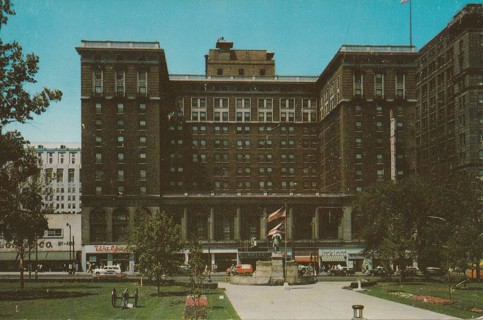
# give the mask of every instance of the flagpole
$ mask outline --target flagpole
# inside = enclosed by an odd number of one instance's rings
[[[287,206],[285,201],[284,205],[285,215],[286,215],[285,222],[285,247],[284,272],[284,283],[288,282],[287,281],[286,279],[287,267],[287,247],[288,231],[288,227],[287,214],[288,216],[287,210]]]
[[[410,10],[410,47],[414,46],[413,45],[412,36],[412,0],[409,0]]]

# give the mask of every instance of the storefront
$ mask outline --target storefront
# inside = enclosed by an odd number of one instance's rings
[[[95,268],[104,266],[119,265],[121,268],[122,272],[131,272],[135,271],[135,262],[134,255],[130,253],[127,245],[86,245],[82,247],[83,265],[84,270],[92,270]]]
[[[360,271],[363,263],[364,257],[362,254],[364,248],[320,248],[319,251],[320,266],[321,270],[328,270],[337,267],[338,265],[343,266]]]

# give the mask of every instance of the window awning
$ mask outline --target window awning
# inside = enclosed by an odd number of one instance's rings
[[[317,262],[317,258],[316,256],[312,256],[312,261],[310,261],[311,256],[295,256],[295,261],[300,263],[304,263]]]
[[[324,256],[320,256],[321,261],[324,262],[345,262],[346,260],[346,256],[342,255],[322,255]]]

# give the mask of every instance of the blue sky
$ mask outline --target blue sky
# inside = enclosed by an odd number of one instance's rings
[[[282,75],[319,75],[342,44],[409,45],[409,3],[401,4],[399,0],[263,0],[256,1],[214,0],[137,0],[12,0],[16,14],[1,31],[2,41],[17,40],[23,47],[25,53],[33,52],[40,57],[40,69],[37,76],[38,86],[28,87],[34,92],[43,86],[60,89],[64,95],[62,101],[51,106],[48,111],[26,124],[9,126],[9,129],[18,129],[30,142],[81,142],[80,83],[80,60],[75,48],[83,40],[110,40],[159,41],[166,54],[169,72],[173,74],[204,74],[204,56],[220,36],[234,42],[234,47],[240,49],[264,49],[275,52],[276,73]],[[481,1],[449,0],[411,0],[413,16],[413,44],[419,49],[443,29],[455,14],[467,3],[482,3]]]

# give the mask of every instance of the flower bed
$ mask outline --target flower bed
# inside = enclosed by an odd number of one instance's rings
[[[450,300],[442,298],[430,296],[426,296],[416,295],[409,293],[397,291],[398,292],[390,292],[390,295],[391,294],[408,299],[410,299],[416,301],[420,301],[422,302],[435,304],[442,305],[448,305],[452,303]]]

